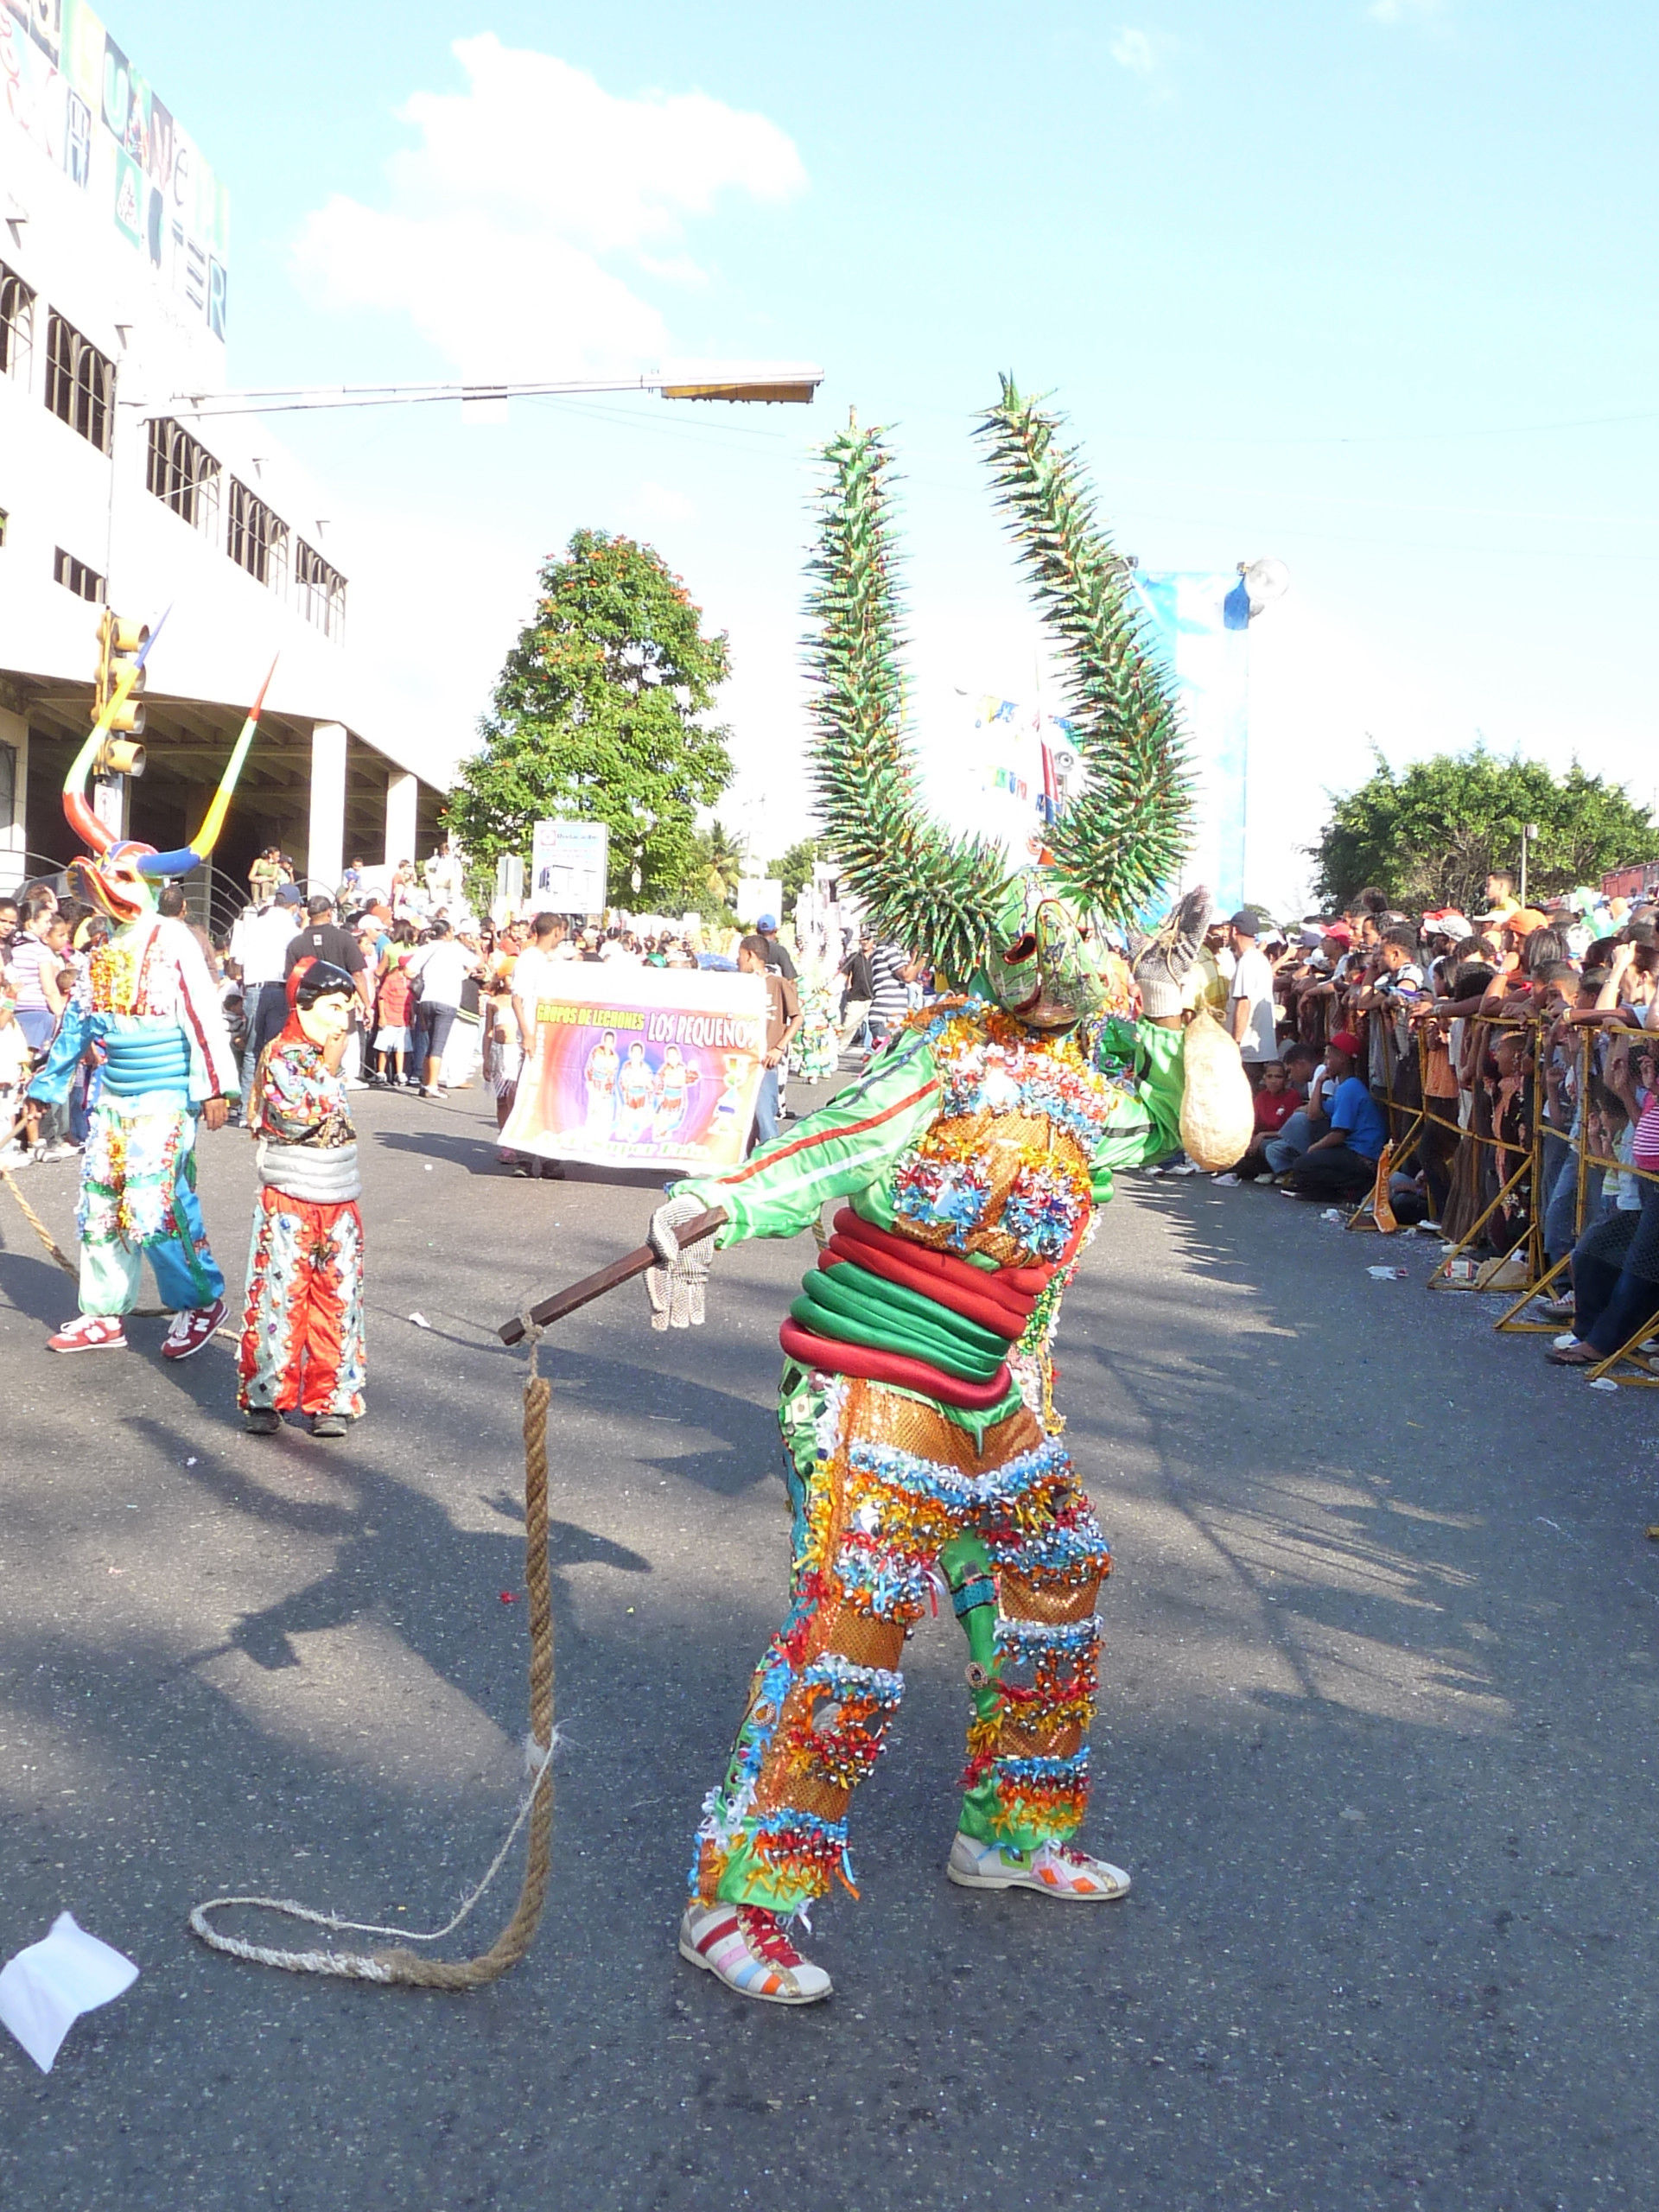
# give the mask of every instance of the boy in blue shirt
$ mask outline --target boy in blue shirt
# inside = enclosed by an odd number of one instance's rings
[[[1288,1186],[1298,1195],[1309,1198],[1359,1198],[1371,1186],[1387,1135],[1383,1112],[1356,1071],[1360,1049],[1359,1039],[1351,1031],[1339,1031],[1332,1039],[1325,1052],[1325,1077],[1336,1077],[1336,1090],[1327,1094],[1327,1127],[1289,1172]]]

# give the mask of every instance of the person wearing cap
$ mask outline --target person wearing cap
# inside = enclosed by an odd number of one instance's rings
[[[1361,1048],[1357,1035],[1346,1030],[1335,1033],[1326,1049],[1325,1076],[1336,1083],[1327,1102],[1327,1127],[1288,1171],[1288,1186],[1296,1195],[1309,1198],[1359,1198],[1371,1186],[1388,1134],[1382,1111],[1357,1072]]]
[[[1298,1085],[1306,1082],[1306,1103],[1291,1114],[1277,1132],[1268,1137],[1262,1150],[1268,1169],[1274,1177],[1282,1179],[1309,1149],[1313,1141],[1328,1129],[1328,1105],[1338,1079],[1322,1058],[1315,1067],[1313,1048],[1299,1043],[1285,1048],[1285,1062]]]
[[[316,1437],[339,1438],[364,1410],[363,1236],[357,1145],[340,1069],[359,992],[353,976],[328,963],[305,957],[291,969],[284,992],[285,1026],[259,1058],[246,1122],[256,1146],[259,1179],[238,1366],[238,1401],[251,1433],[276,1434],[286,1412],[303,1413]]]
[[[1255,912],[1244,907],[1232,916],[1229,927],[1236,962],[1228,999],[1228,1024],[1254,1090],[1260,1084],[1262,1066],[1278,1058],[1273,966],[1258,944],[1262,925]]]
[[[769,912],[760,916],[755,924],[755,932],[766,944],[765,957],[766,964],[781,975],[785,981],[793,983],[799,981],[791,956],[778,937],[779,921],[776,916]]]

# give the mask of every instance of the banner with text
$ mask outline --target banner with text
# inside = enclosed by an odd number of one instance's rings
[[[763,1066],[766,1014],[766,982],[758,975],[569,963],[561,974],[556,995],[538,1001],[535,1046],[526,1057],[501,1143],[509,1149],[547,1158],[707,1172],[729,1169],[742,1160]]]
[[[604,823],[552,819],[537,822],[532,825],[531,902],[537,908],[571,914],[595,914],[607,906],[609,830]]]

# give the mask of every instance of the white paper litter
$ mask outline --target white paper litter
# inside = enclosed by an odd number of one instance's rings
[[[81,1929],[68,1911],[60,1913],[44,1939],[18,1953],[0,1972],[0,2020],[43,2072],[50,2071],[69,2029],[79,2016],[118,1998],[138,1976],[139,1967],[117,1950]]]
[[[1408,1278],[1408,1268],[1382,1266],[1370,1266],[1366,1272],[1375,1280],[1389,1281]]]
[[[1332,1207],[1323,1210],[1320,1217],[1326,1221],[1341,1222],[1344,1217],[1340,1209]]]
[[[1592,1379],[1588,1387],[1599,1391],[1616,1391],[1618,1387],[1618,1383],[1610,1376],[1603,1376]]]
[[[408,1318],[410,1323],[423,1330],[429,1330],[432,1325],[423,1314],[417,1312],[412,1312]]]

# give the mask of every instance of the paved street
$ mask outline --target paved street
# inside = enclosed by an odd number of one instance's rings
[[[833,2002],[802,2013],[741,2004],[677,1961],[672,1943],[692,1826],[784,1592],[787,1529],[771,1411],[779,1313],[812,1247],[747,1247],[717,1262],[704,1332],[658,1338],[632,1291],[579,1315],[550,1352],[559,1719],[554,1895],[530,1960],[493,1990],[466,1999],[300,1980],[208,1955],[186,1932],[189,1905],[218,1890],[272,1891],[372,1920],[437,1925],[493,1852],[522,1784],[524,1637],[518,1359],[492,1332],[523,1301],[639,1240],[649,1189],[507,1179],[477,1090],[439,1105],[360,1093],[369,1235],[370,1417],[344,1446],[240,1432],[227,1342],[175,1370],[159,1361],[160,1322],[134,1324],[131,1352],[54,1360],[43,1338],[73,1302],[8,1194],[0,1191],[0,1957],[35,1939],[65,1906],[143,1968],[130,1994],[78,2024],[50,2078],[0,2037],[0,2204],[48,2208],[577,2208],[1198,2207],[1510,2211],[1652,2205],[1659,2057],[1653,1887],[1659,1583],[1654,1402],[1545,1370],[1536,1339],[1494,1339],[1485,1302],[1426,1294],[1429,1241],[1382,1247],[1413,1279],[1372,1281],[1369,1246],[1268,1192],[1132,1178],[1107,1216],[1061,1330],[1068,1433],[1115,1546],[1090,1840],[1134,1870],[1134,1896],[1110,1910],[972,1897],[943,1880],[964,1705],[956,1624],[925,1623],[906,1652],[907,1700],[854,1821],[863,1903],[828,1903],[808,1948],[837,1978]],[[239,1288],[252,1175],[247,1143],[233,1131],[203,1142],[203,1204],[218,1253]],[[31,1170],[23,1185],[67,1246],[74,1169]],[[481,1949],[512,1906],[516,1859],[475,1922]]]

